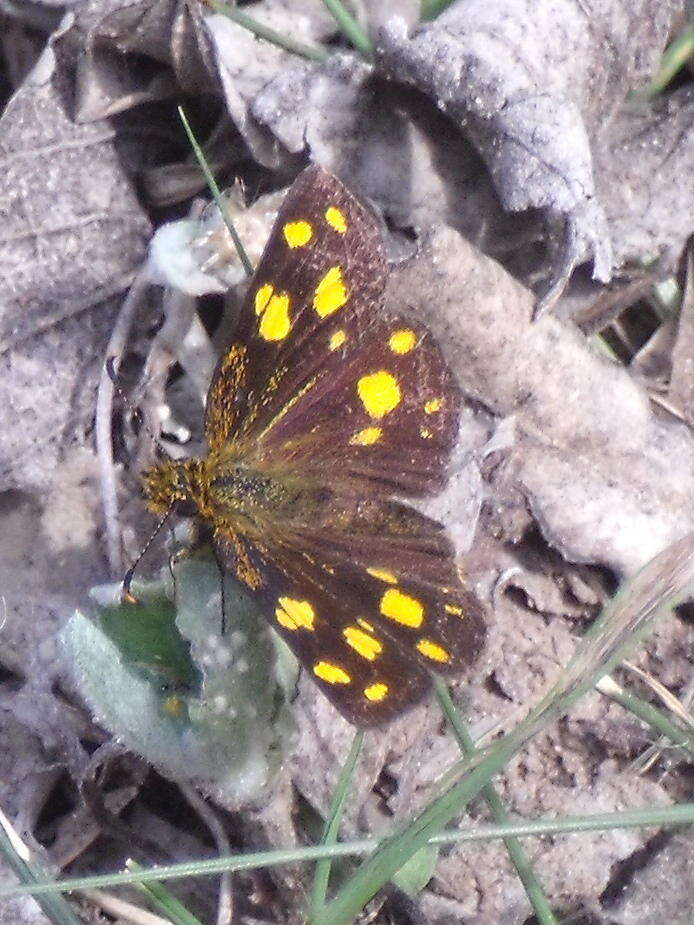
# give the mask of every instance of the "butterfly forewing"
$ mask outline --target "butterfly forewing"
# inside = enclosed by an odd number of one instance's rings
[[[387,273],[376,219],[333,176],[314,166],[304,171],[290,189],[284,201],[242,307],[234,344],[221,359],[210,388],[206,416],[206,430],[211,448],[265,428],[276,415],[296,401],[308,381],[340,364],[336,345],[348,334],[353,341],[360,337],[364,321],[379,317]]]

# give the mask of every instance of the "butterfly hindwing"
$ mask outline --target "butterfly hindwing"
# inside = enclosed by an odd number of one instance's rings
[[[325,531],[321,525],[285,525],[273,535],[251,539],[217,531],[215,542],[220,559],[244,581],[249,573],[266,615],[328,697],[349,720],[360,726],[382,723],[420,700],[429,687],[429,671],[459,672],[470,665],[484,639],[484,623],[477,597],[460,584],[450,543],[440,525],[398,502],[374,500],[367,504],[339,496],[331,502],[338,510],[354,512],[347,528]]]

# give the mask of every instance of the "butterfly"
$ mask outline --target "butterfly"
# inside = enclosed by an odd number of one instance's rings
[[[200,518],[209,527],[218,561],[256,596],[262,611],[324,694],[347,720],[360,728],[387,723],[421,700],[431,687],[431,672],[458,673],[471,665],[485,641],[486,623],[482,602],[460,577],[452,544],[443,527],[402,500],[435,494],[445,486],[450,456],[457,439],[461,401],[460,392],[437,344],[424,326],[384,313],[387,268],[378,221],[336,177],[313,165],[299,175],[286,196],[244,302],[234,339],[219,361],[209,389],[205,418],[207,456],[157,464],[142,474],[148,508],[160,515],[173,511]]]

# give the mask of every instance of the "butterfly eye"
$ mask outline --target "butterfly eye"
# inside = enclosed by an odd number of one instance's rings
[[[198,506],[196,502],[191,499],[187,499],[174,502],[173,507],[174,513],[182,517],[194,517],[198,512]]]

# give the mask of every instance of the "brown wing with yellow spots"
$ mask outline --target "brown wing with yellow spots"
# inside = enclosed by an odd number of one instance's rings
[[[439,490],[445,482],[447,461],[457,435],[459,400],[458,388],[439,350],[426,329],[402,319],[384,319],[382,307],[385,267],[377,222],[335,178],[315,167],[304,172],[287,195],[244,305],[236,341],[221,360],[208,395],[207,430],[211,451],[224,454],[232,448],[258,469],[288,472],[330,472],[331,479],[366,480],[394,492],[416,496]]]
[[[299,400],[284,406],[264,432],[256,435],[252,456],[260,468],[269,468],[279,459],[282,467],[319,478],[329,472],[333,482],[359,481],[370,490],[413,496],[434,493],[445,485],[450,454],[457,440],[460,403],[459,390],[438,348],[426,330],[401,320],[374,320],[361,340],[341,349],[341,356],[304,385]]]
[[[338,348],[339,341],[354,342],[361,337],[365,325],[381,313],[386,276],[386,268],[378,226],[374,218],[349,192],[338,179],[313,165],[300,174],[285,198],[246,297],[232,346],[219,363],[209,391],[206,416],[206,431],[211,451],[221,448],[229,439],[239,442],[263,431],[290,403],[296,403],[308,383],[319,373],[324,374],[339,366],[341,354]]]
[[[337,708],[351,722],[361,727],[387,722],[420,700],[429,688],[429,670],[455,674],[470,665],[479,652],[485,638],[485,625],[479,599],[463,585],[456,570],[451,544],[440,525],[398,502],[335,495],[326,502],[325,519],[331,521],[338,510],[344,526],[335,523],[327,533],[323,524],[281,525],[254,542],[217,530],[215,542],[220,559],[241,577],[249,571],[262,577],[262,586],[254,588],[274,628],[282,635],[311,676]]]

